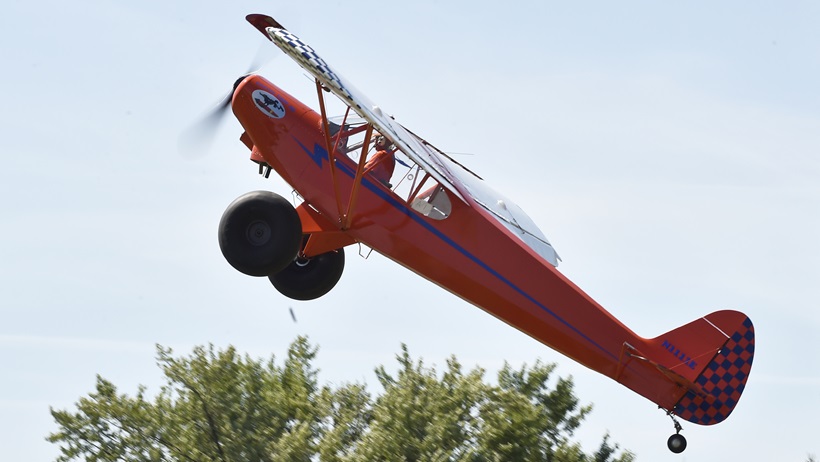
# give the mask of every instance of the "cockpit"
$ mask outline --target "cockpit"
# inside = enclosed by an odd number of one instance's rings
[[[363,118],[345,118],[329,118],[331,137],[336,149],[358,163],[361,155],[367,155],[364,174],[375,183],[380,183],[402,199],[417,213],[434,220],[443,220],[450,216],[452,209],[452,199],[461,200],[461,195],[453,184],[460,184],[469,192],[469,196],[480,206],[489,211],[494,218],[528,246],[554,266],[558,266],[560,258],[543,233],[519,206],[491,188],[478,176],[445,154],[414,135],[407,133],[428,158],[422,163],[418,155],[408,155],[398,148],[395,143],[380,133],[368,132],[373,127]]]
[[[445,187],[383,135],[375,132],[371,135],[366,151],[365,175],[386,187],[406,202],[414,210],[422,215],[435,220],[442,220],[448,217],[452,210],[452,204]],[[354,161],[358,163],[362,154],[368,125],[364,119],[354,118],[345,120],[342,127],[342,117],[328,118],[332,140],[338,151],[345,154]]]

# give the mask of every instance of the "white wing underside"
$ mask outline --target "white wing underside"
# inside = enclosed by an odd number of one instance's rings
[[[404,154],[418,164],[457,198],[468,204],[463,195],[468,194],[480,205],[492,213],[494,217],[527,245],[556,267],[560,259],[547,239],[522,209],[489,187],[485,182],[443,156],[434,148],[408,131],[374,104],[362,93],[328,65],[312,48],[292,33],[282,28],[268,27],[264,29],[274,44],[293,59],[323,85],[348,105],[361,117],[373,125],[374,129],[386,137]]]
[[[461,200],[465,201],[462,195],[455,186],[456,176],[441,161],[433,149],[425,145],[377,107],[371,101],[331,68],[311,47],[303,42],[295,35],[284,29],[270,27],[266,30],[274,44],[296,61],[327,88],[346,103],[360,116],[373,125],[375,130],[386,137],[406,155],[428,172]]]

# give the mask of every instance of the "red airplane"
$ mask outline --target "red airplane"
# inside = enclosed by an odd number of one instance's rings
[[[266,177],[274,169],[304,201],[295,209],[289,201],[271,192],[257,191],[240,196],[226,209],[219,226],[219,244],[228,263],[247,275],[268,277],[276,289],[289,298],[310,301],[332,290],[343,272],[345,246],[360,242],[585,366],[612,379],[657,404],[672,418],[676,431],[667,442],[671,451],[681,453],[687,445],[676,416],[700,425],[715,425],[728,417],[737,404],[750,373],[754,350],[754,328],[746,314],[727,310],[714,312],[655,338],[644,338],[634,333],[557,270],[559,258],[549,241],[519,207],[487,186],[482,179],[403,126],[370,101],[336,72],[309,46],[267,15],[249,15],[246,19],[314,78],[319,108],[318,113],[261,76],[250,74],[239,79],[228,102],[245,131],[239,139],[252,151],[250,157]],[[334,94],[347,108],[344,117],[328,118],[325,93]]]

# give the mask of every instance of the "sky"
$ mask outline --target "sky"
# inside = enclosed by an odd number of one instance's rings
[[[98,373],[132,395],[141,383],[156,393],[164,380],[155,362],[156,343],[186,355],[195,345],[233,346],[255,357],[281,357],[299,334],[320,347],[317,363],[324,383],[366,382],[371,393],[380,392],[372,370],[380,364],[393,371],[401,343],[440,371],[453,354],[468,368],[482,366],[489,381],[506,360],[516,367],[539,360],[558,364],[557,375],[574,377],[577,395],[595,408],[576,435],[589,452],[605,434],[644,461],[773,460],[803,461],[820,453],[815,417],[820,409],[820,309],[820,90],[820,5],[809,1],[648,2],[323,1],[319,2],[50,1],[5,3],[0,20],[0,86],[5,93],[0,110],[0,314],[0,417],[0,446],[6,460],[54,460],[59,450],[43,439],[56,428],[48,408],[67,409],[92,390]],[[689,447],[678,456],[665,449],[673,424],[656,406],[607,378],[586,369],[381,256],[349,248],[344,276],[331,293],[310,303],[287,300],[266,281],[239,274],[222,259],[215,235],[224,207],[247,190],[267,189],[291,198],[291,189],[279,178],[262,179],[238,138],[242,128],[229,115],[208,150],[192,158],[177,151],[179,135],[219,100],[258,55],[266,60],[259,73],[315,108],[315,89],[305,73],[243,20],[249,12],[273,15],[398,121],[445,151],[461,153],[460,160],[529,213],[564,259],[559,270],[641,336],[653,337],[718,309],[738,309],[751,317],[757,334],[754,368],[739,405],[727,421],[709,428],[683,423]]]

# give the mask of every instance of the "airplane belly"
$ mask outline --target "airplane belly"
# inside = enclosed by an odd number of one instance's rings
[[[432,220],[417,213],[388,192],[373,184],[374,197],[361,198],[366,203],[373,199],[390,205],[377,216],[370,210],[362,216],[369,217],[370,222],[363,226],[354,226],[349,232],[354,238],[544,344],[593,370],[612,378],[657,403],[673,405],[683,392],[665,378],[637,363],[629,363],[623,358],[624,344],[645,349],[646,340],[631,331],[531,249],[522,244],[480,208],[454,201],[452,214],[444,220]]]

